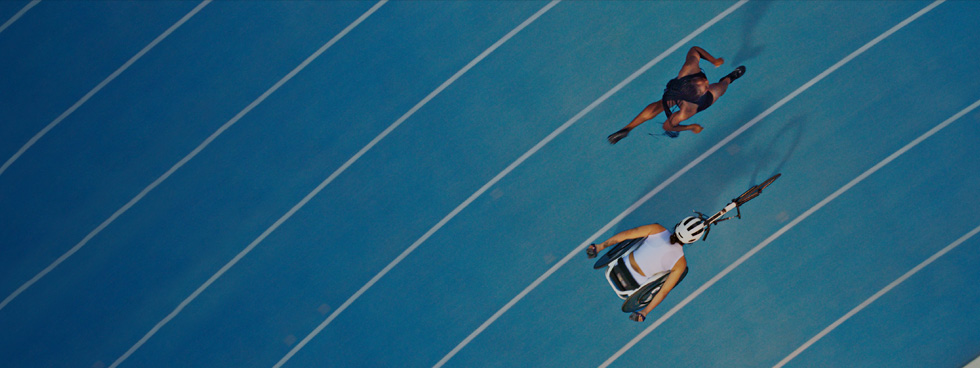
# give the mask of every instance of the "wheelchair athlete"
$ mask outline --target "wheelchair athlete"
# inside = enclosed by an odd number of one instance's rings
[[[692,216],[686,218],[676,225],[673,234],[660,224],[647,225],[623,231],[603,242],[598,244],[591,244],[586,250],[588,258],[595,258],[599,252],[608,247],[629,239],[644,238],[643,243],[632,252],[623,257],[631,275],[639,285],[646,284],[653,276],[666,271],[670,271],[669,275],[657,293],[643,310],[633,312],[629,318],[637,322],[643,322],[649,312],[662,302],[665,297],[680,280],[684,275],[687,265],[682,246],[698,241],[707,228],[700,218]]]

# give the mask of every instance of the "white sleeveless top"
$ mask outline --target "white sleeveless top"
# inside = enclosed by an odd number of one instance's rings
[[[638,266],[642,269],[646,276],[641,275],[634,269],[627,258],[625,263],[631,274],[637,282],[641,285],[649,281],[650,277],[658,273],[671,270],[680,258],[684,256],[682,244],[674,244],[669,241],[672,234],[669,230],[665,230],[660,233],[649,235],[639,247],[633,252],[633,256]]]

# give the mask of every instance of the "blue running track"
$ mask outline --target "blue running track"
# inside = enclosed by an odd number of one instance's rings
[[[0,264],[0,367],[430,367],[444,361],[446,367],[594,367],[611,360],[612,366],[771,367],[887,285],[980,225],[980,107],[980,1],[948,1],[930,9],[787,100],[782,100],[827,69],[924,8],[930,1],[564,1],[391,1],[214,1],[105,1],[42,0],[0,31],[0,163]],[[961,367],[980,353],[980,236],[972,236],[852,316],[787,362],[786,367]],[[716,211],[741,191],[779,171],[783,177],[742,210],[743,219],[719,224],[708,241],[686,248],[690,274],[643,323],[630,322],[605,279],[579,249],[591,239],[655,221],[670,226],[693,210]],[[670,139],[661,135],[662,116],[638,128],[615,146],[604,140],[660,95],[693,44],[727,60],[721,68],[701,63],[712,82],[743,64],[748,71],[709,109],[691,119],[705,130]],[[808,210],[909,143],[963,110],[965,114],[808,214]],[[0,25],[31,4],[26,0],[0,1]],[[184,22],[100,88],[94,89],[184,17]],[[733,5],[741,5],[689,41],[670,48]],[[687,165],[754,119],[755,124],[692,166]],[[659,326],[623,349],[659,318]],[[659,55],[662,60],[620,85]]]

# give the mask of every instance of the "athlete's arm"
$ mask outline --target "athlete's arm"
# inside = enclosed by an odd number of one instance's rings
[[[660,290],[651,301],[640,313],[645,316],[663,301],[667,294],[676,286],[687,267],[686,258],[682,256],[675,264],[671,270],[669,276],[662,286]]]
[[[696,64],[701,58],[711,63],[716,67],[721,66],[724,62],[724,58],[716,58],[709,54],[707,51],[700,47],[694,46],[689,50],[685,64],[692,61]]]
[[[701,70],[699,63],[701,59],[707,60],[717,67],[723,64],[724,60],[721,58],[715,58],[706,51],[698,46],[693,46],[688,52],[683,66],[678,74],[678,78],[697,73]]]
[[[679,123],[686,120],[690,117],[690,114],[683,108],[673,114],[663,123],[663,129],[667,131],[673,131],[677,132],[689,130],[699,134],[702,131],[703,127],[698,124],[682,125]]]
[[[650,225],[646,225],[620,232],[602,243],[596,244],[596,250],[600,251],[609,246],[616,244],[625,240],[639,238],[659,233],[666,230],[664,227],[658,224],[652,224]]]

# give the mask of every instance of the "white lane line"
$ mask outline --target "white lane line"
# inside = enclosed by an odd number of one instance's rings
[[[152,328],[142,339],[114,363],[109,368],[116,367],[157,332],[161,328],[180,313],[187,306],[220,277],[237,263],[267,237],[305,205],[331,182],[364,154],[403,122],[487,56],[559,2],[561,0],[554,0],[540,10],[492,45],[427,96],[370,142],[295,205],[285,214],[220,269],[183,301],[169,314]],[[309,336],[295,346],[290,353],[279,362],[277,366],[283,364],[313,336]],[[380,7],[382,2],[375,6]]]
[[[32,146],[43,136],[76,110],[104,87],[132,65],[149,51],[212,1],[213,0],[204,0],[197,6],[156,38],[120,67],[87,93],[79,100],[50,123],[37,133],[0,167],[0,177],[5,172],[7,168]]]
[[[482,188],[442,221],[414,245],[414,247],[429,235],[440,227],[460,210],[498,181],[531,155],[575,122],[656,64],[706,30],[745,4],[749,0],[741,0],[717,15],[643,66],[576,115],[527,153]],[[442,366],[492,323],[562,265],[570,260],[576,250],[565,257],[498,311],[456,346],[433,366],[437,368]],[[631,211],[640,205],[636,204],[627,211]],[[605,228],[593,236],[595,237],[604,232]],[[613,226],[612,222],[607,227]],[[626,213],[620,216],[625,217]]]
[[[425,98],[372,141],[340,168],[329,177],[306,197],[311,198],[365,152],[384,137],[425,104],[493,51],[560,2],[562,0],[553,0],[495,43]],[[312,331],[300,341],[273,366],[278,368],[283,365],[343,311],[396,265],[430,236],[478,195],[474,194],[451,214],[424,235],[389,264],[356,292]],[[488,184],[477,193],[485,191]],[[300,206],[306,202],[301,202]]]
[[[781,368],[801,353],[851,317],[903,282],[910,277],[937,259],[958,246],[973,236],[980,232],[980,225],[930,257],[894,281],[848,312],[798,348],[774,366],[774,368]]]
[[[793,227],[870,175],[925,139],[963,115],[968,110],[964,111],[947,120],[944,124],[932,129],[863,173],[812,207],[766,239],[716,275],[677,305],[661,317],[653,324],[639,334],[599,367],[607,367],[630,348],[702,293],[743,263]],[[980,100],[967,109],[971,110],[980,104]]]
[[[21,286],[0,303],[0,311],[15,298],[43,277],[84,246],[95,236],[144,197],[205,148],[215,139],[294,76],[327,49],[335,43],[369,15],[388,0],[382,0],[309,57],[230,120],[223,125],[192,151],[144,189],[91,232],[77,244],[57,259],[50,265]],[[201,6],[207,3],[203,2]]]
[[[198,153],[214,139],[237,121],[307,66],[314,60],[372,14],[389,0],[381,0],[373,6],[301,63],[289,73],[214,133],[198,147],[151,186],[155,186]],[[172,319],[200,294],[243,257],[282,222],[299,208],[294,206],[288,213],[242,251],[177,306],[174,310],[147,332],[142,338],[111,364],[108,368],[115,368],[124,361],[151,338],[155,333]],[[308,195],[303,201],[308,201],[312,196]],[[141,195],[153,188],[148,187]]]
[[[25,13],[42,0],[32,0],[21,9],[2,25],[0,25],[0,33],[1,33],[17,20]]]
[[[617,224],[674,181],[739,135],[789,101],[855,57],[869,48],[884,38],[880,36],[846,57],[778,102],[758,116],[754,118],[701,155],[642,197],[587,239],[555,264],[495,313],[456,347],[451,354],[459,350],[533,290],[574,257],[579,255],[590,243]],[[894,32],[894,28],[885,33],[890,34]],[[444,357],[442,363],[448,359]],[[436,367],[442,365],[437,363]]]
[[[145,47],[122,66],[89,92],[71,107],[33,137],[12,157],[6,161],[0,169],[0,175],[19,157],[40,138],[90,98],[142,56],[212,1],[205,0]],[[118,216],[124,212],[164,178],[161,178],[120,209],[93,231],[74,247],[57,259],[50,265],[18,288],[0,303],[0,311],[15,298],[73,254]]]
[[[956,240],[889,284],[827,327],[794,351],[774,366],[774,368],[781,368],[805,350],[854,315],[903,282],[922,269],[975,235],[980,231],[980,225]]]

